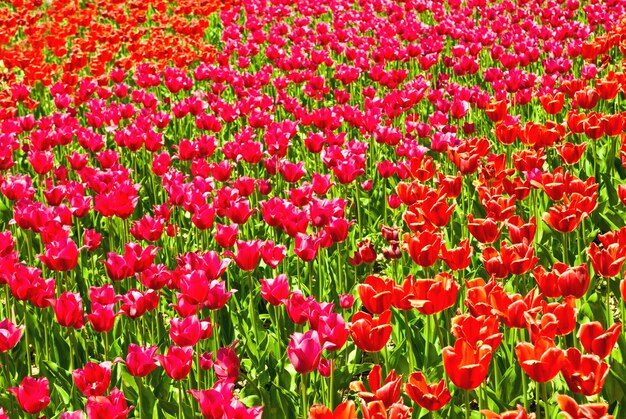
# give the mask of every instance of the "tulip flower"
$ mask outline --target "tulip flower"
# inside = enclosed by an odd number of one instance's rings
[[[157,354],[155,357],[163,368],[169,377],[175,380],[182,380],[188,375],[192,367],[193,355],[193,348],[190,346],[181,347],[175,346],[170,346],[166,355]]]
[[[128,417],[128,413],[133,409],[133,406],[128,406],[124,394],[115,387],[111,392],[109,396],[90,396],[87,402],[86,407],[87,416],[91,419],[125,419]]]
[[[303,374],[316,370],[319,364],[322,351],[320,340],[318,334],[315,330],[310,330],[305,333],[294,333],[291,337],[287,350],[289,359],[297,372]]]
[[[375,314],[380,314],[389,309],[392,303],[392,293],[394,282],[392,279],[379,277],[371,275],[365,279],[364,284],[358,284],[356,288],[363,305],[368,312]]]
[[[124,361],[120,358],[116,359],[116,362],[121,361],[125,363],[127,369],[130,374],[135,377],[145,377],[157,367],[155,360],[155,356],[158,346],[144,347],[131,343],[128,348],[128,353]]]
[[[91,362],[87,363],[84,368],[72,370],[72,376],[77,387],[86,397],[95,396],[101,396],[107,392],[111,378],[111,362],[106,361],[99,364]]]
[[[194,346],[201,338],[201,324],[196,315],[192,315],[182,319],[176,318],[170,319],[170,329],[169,333],[170,337],[175,344],[179,346]]]
[[[561,368],[563,359],[563,352],[560,348],[556,347],[552,339],[545,337],[541,337],[533,344],[525,342],[521,342],[516,345],[515,350],[519,363],[526,374],[534,381],[540,383],[544,383],[553,379],[559,372]]]
[[[68,327],[72,327],[76,329],[82,328],[85,324],[84,319],[83,307],[82,300],[79,293],[63,292],[58,299],[53,300],[52,304],[57,321],[61,326]]]
[[[17,327],[7,318],[0,322],[0,352],[6,352],[14,348],[20,340],[22,336],[22,333],[25,327],[24,325]]]
[[[352,338],[359,349],[368,352],[379,352],[384,348],[388,341],[392,332],[391,319],[392,315],[391,310],[387,310],[378,317],[374,317],[364,312],[359,312],[354,315],[350,326],[350,330]]]
[[[438,384],[429,384],[426,382],[426,378],[422,372],[414,372],[410,374],[409,379],[405,386],[405,391],[410,398],[421,407],[431,411],[435,411],[440,409],[446,405],[451,399],[451,395],[445,384],[445,380],[442,378]]]
[[[450,274],[445,272],[437,274],[433,279],[415,279],[413,286],[413,297],[409,300],[412,306],[416,308],[420,313],[428,315],[438,313],[454,305],[458,294],[459,286]]]
[[[487,375],[492,356],[493,349],[488,345],[484,344],[480,345],[475,348],[465,339],[457,339],[453,348],[449,346],[443,349],[442,353],[444,366],[446,373],[450,379],[456,386],[466,390],[472,390],[478,387],[485,379]]]
[[[269,303],[274,306],[283,305],[288,298],[290,293],[289,286],[289,282],[287,277],[285,274],[281,274],[276,277],[271,279],[261,279],[261,296]]]
[[[426,231],[421,233],[417,233],[412,236],[405,234],[403,239],[404,243],[404,250],[408,252],[414,262],[421,266],[426,267],[432,266],[437,261],[442,239],[440,234]]]
[[[30,377],[25,377],[22,381],[19,387],[12,387],[7,389],[7,391],[13,394],[16,398],[21,408],[26,412],[32,414],[36,414],[46,408],[50,402],[50,394],[49,383],[46,377],[37,379]]]
[[[605,330],[599,322],[595,321],[581,325],[578,333],[578,337],[583,347],[587,353],[598,355],[602,359],[604,359],[610,355],[618,339],[621,332],[621,323],[615,323]]]
[[[608,414],[609,406],[605,403],[592,403],[580,405],[571,397],[564,395],[557,395],[557,402],[562,414],[563,414],[564,419],[611,419],[614,417]]]
[[[46,250],[45,254],[39,256],[40,260],[51,270],[66,272],[72,270],[77,265],[79,253],[75,242],[69,238],[53,242],[46,245]]]
[[[378,401],[382,402],[385,408],[389,408],[395,403],[399,401],[402,387],[402,375],[398,376],[394,370],[390,371],[383,383],[382,372],[381,365],[375,364],[368,375],[368,379],[369,391],[361,381],[354,381],[350,383],[350,389],[357,392],[362,401],[366,403],[370,403],[374,401]]]
[[[342,403],[336,407],[334,411],[327,407],[323,405],[317,404],[312,405],[309,410],[309,419],[357,419],[357,413],[355,404],[351,399]]]
[[[599,356],[595,355],[582,355],[580,351],[576,348],[569,348],[565,353],[562,365],[561,372],[570,390],[575,393],[591,396],[601,392],[606,378],[609,372],[609,365],[601,360]]]
[[[508,411],[498,414],[486,409],[480,411],[485,417],[487,419],[535,419],[536,417],[534,413],[527,413],[524,407],[518,404],[517,406],[517,410]]]

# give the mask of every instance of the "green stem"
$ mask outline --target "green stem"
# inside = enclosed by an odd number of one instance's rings
[[[29,329],[27,321],[27,307],[26,300],[22,300],[24,313],[24,333],[26,349],[27,359],[27,366],[28,376],[32,376],[32,366],[30,350],[29,335]]]
[[[249,307],[250,313],[249,313],[253,327],[253,331],[254,341],[258,343],[260,341],[258,340],[259,334],[257,328],[256,320],[255,315],[254,299],[253,293],[254,287],[252,275],[252,271],[248,272],[249,284]]]
[[[540,394],[540,389],[541,385],[540,383],[536,383],[536,395],[535,399],[536,411],[536,415],[537,419],[541,419],[541,410],[540,399],[541,401]]]
[[[470,419],[470,405],[469,390],[465,390],[464,393],[465,414],[465,419]]]
[[[183,389],[182,380],[179,380],[178,383],[179,394],[178,401],[178,415],[179,419],[181,419],[184,417],[183,414]]]
[[[308,415],[307,396],[307,386],[306,382],[307,378],[307,374],[302,374],[300,385],[301,389],[302,403],[302,409],[303,419],[307,419]]]

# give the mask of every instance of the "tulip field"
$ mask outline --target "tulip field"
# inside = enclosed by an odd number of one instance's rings
[[[626,200],[626,0],[100,0],[0,0],[0,418],[170,418],[253,419],[564,418],[575,419],[626,418]]]

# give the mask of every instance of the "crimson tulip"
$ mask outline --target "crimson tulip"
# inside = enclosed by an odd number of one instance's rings
[[[465,390],[472,390],[478,387],[485,379],[488,373],[489,365],[491,361],[493,349],[489,345],[483,344],[479,345],[475,348],[465,339],[457,339],[453,348],[449,346],[442,350],[443,362],[446,374],[455,385]]]
[[[295,370],[302,374],[308,373],[316,370],[319,364],[322,351],[322,347],[320,341],[318,333],[314,330],[310,330],[305,333],[294,333],[291,337],[287,350],[288,356]]]
[[[392,331],[391,320],[392,315],[391,310],[387,310],[378,317],[374,317],[364,312],[359,312],[354,315],[350,326],[350,331],[352,338],[359,349],[368,352],[380,352],[385,346],[390,337]]]
[[[32,414],[36,414],[47,407],[50,402],[50,391],[48,379],[44,377],[38,379],[31,377],[25,377],[22,381],[19,387],[12,387],[7,389],[7,391],[13,394],[16,398],[21,408],[26,412]]]
[[[410,374],[409,379],[405,386],[405,391],[410,398],[421,407],[431,411],[439,410],[447,404],[451,399],[451,395],[445,383],[445,379],[441,379],[438,384],[428,384],[425,375],[421,372],[414,372]]]
[[[190,346],[181,347],[177,346],[170,346],[166,355],[157,354],[155,357],[163,368],[169,377],[175,380],[182,380],[188,375],[191,370],[193,358],[193,348]]]

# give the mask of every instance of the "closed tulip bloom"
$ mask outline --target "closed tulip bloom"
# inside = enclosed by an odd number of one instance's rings
[[[48,378],[42,378],[36,379],[32,377],[25,377],[22,381],[19,387],[8,388],[7,391],[13,394],[16,398],[21,408],[26,412],[32,414],[36,414],[48,406],[50,402],[50,392]]]
[[[449,346],[443,349],[442,354],[445,371],[449,378],[456,386],[466,390],[472,390],[478,387],[485,379],[487,375],[493,352],[492,348],[488,345],[483,344],[475,348],[465,339],[457,339],[453,348]]]
[[[269,303],[274,306],[278,306],[284,304],[289,297],[290,293],[288,277],[284,274],[281,274],[276,277],[269,279],[261,279],[261,296]]]
[[[611,244],[604,248],[599,248],[595,242],[592,242],[587,251],[587,253],[590,259],[594,270],[598,275],[609,278],[614,277],[618,275],[626,258],[624,254],[624,249],[620,244],[616,243]]]
[[[247,241],[237,240],[236,243],[237,253],[227,252],[223,253],[226,255],[233,258],[238,267],[243,270],[249,272],[255,270],[261,258],[261,251],[263,244],[263,242],[259,240],[251,240]]]
[[[451,331],[454,336],[458,339],[464,338],[474,347],[484,343],[490,346],[495,350],[500,344],[504,335],[499,332],[500,323],[497,316],[493,315],[488,316],[484,315],[475,317],[468,314],[463,314],[454,317],[451,322],[452,324]]]
[[[412,236],[407,233],[404,235],[403,242],[403,249],[408,252],[412,260],[419,265],[425,267],[431,267],[438,259],[439,251],[441,247],[442,239],[440,233],[434,233],[427,231],[426,231],[419,233],[419,232]]]
[[[124,394],[119,389],[114,388],[108,396],[95,396],[89,397],[86,406],[87,415],[89,419],[126,419],[133,406],[128,406]]]
[[[591,353],[597,355],[602,359],[603,359],[609,356],[613,350],[621,332],[621,323],[614,323],[605,331],[600,323],[596,321],[581,325],[579,330],[578,337],[583,347],[587,353]]]
[[[352,318],[350,329],[351,335],[353,340],[359,349],[368,352],[378,352],[384,348],[388,341],[392,331],[391,320],[392,314],[391,310],[387,310],[378,317],[374,317],[364,312],[357,312]]]
[[[205,301],[209,292],[209,282],[204,271],[200,270],[195,270],[188,274],[182,275],[179,283],[181,292],[183,293],[187,301],[196,305],[200,304],[204,304]]]
[[[57,322],[62,326],[67,327],[72,327],[78,329],[82,328],[85,324],[84,319],[83,307],[82,300],[79,293],[63,292],[58,299],[54,301],[52,305],[54,310]]]
[[[477,240],[481,243],[486,244],[495,242],[500,237],[500,229],[496,221],[491,218],[479,219],[474,219],[473,215],[470,213],[467,217],[468,221],[467,226],[470,233]]]
[[[209,288],[205,304],[205,307],[214,310],[218,310],[224,307],[230,298],[237,290],[233,289],[226,291],[226,282],[219,280],[212,280],[209,284]]]
[[[168,349],[167,355],[156,355],[156,358],[164,369],[167,375],[174,380],[182,380],[188,375],[192,367],[193,355],[193,348],[189,346],[184,347],[172,346]]]
[[[441,379],[439,383],[433,384],[428,384],[426,378],[422,372],[415,372],[410,374],[409,379],[405,386],[405,392],[411,399],[421,407],[431,411],[435,411],[440,409],[446,405],[451,399],[451,395],[445,383],[445,379]]]
[[[575,393],[591,396],[601,392],[606,378],[609,372],[609,365],[601,360],[599,356],[595,355],[582,355],[580,351],[576,348],[569,348],[565,353],[561,372],[570,390]]]
[[[289,359],[297,372],[302,374],[311,372],[317,369],[319,364],[322,351],[322,347],[320,341],[318,333],[314,330],[310,330],[305,333],[294,333],[292,336],[287,350]]]
[[[329,351],[336,351],[342,348],[347,340],[350,333],[342,316],[337,313],[331,313],[327,315],[320,316],[318,320],[316,329],[318,332],[323,348]]]
[[[94,302],[92,302],[91,308],[92,312],[86,316],[93,329],[98,332],[107,332],[113,329],[116,318],[118,314],[115,310],[113,304],[104,305]]]
[[[559,372],[561,368],[563,357],[563,352],[560,348],[556,347],[552,339],[545,337],[541,337],[533,344],[526,342],[521,342],[516,345],[515,350],[519,363],[526,374],[534,381],[540,383],[544,383],[553,379]]]
[[[6,352],[14,348],[20,340],[25,326],[21,326],[17,327],[8,318],[0,321],[0,352]]]
[[[99,364],[97,363],[89,362],[82,368],[72,371],[74,382],[79,390],[87,397],[94,396],[100,396],[107,392],[110,383],[111,375],[111,362],[103,362]]]
[[[175,318],[171,319],[170,324],[170,329],[169,333],[170,337],[175,344],[179,346],[194,346],[200,340],[202,332],[201,323],[196,315],[192,315],[183,319]]]
[[[363,305],[368,312],[375,314],[380,314],[391,307],[392,303],[392,293],[395,282],[391,279],[370,275],[365,280],[363,284],[358,284],[356,288]]]
[[[155,360],[155,355],[158,349],[157,346],[144,347],[134,344],[130,344],[128,348],[128,353],[125,362],[126,367],[129,373],[135,377],[145,377],[157,367]]]

